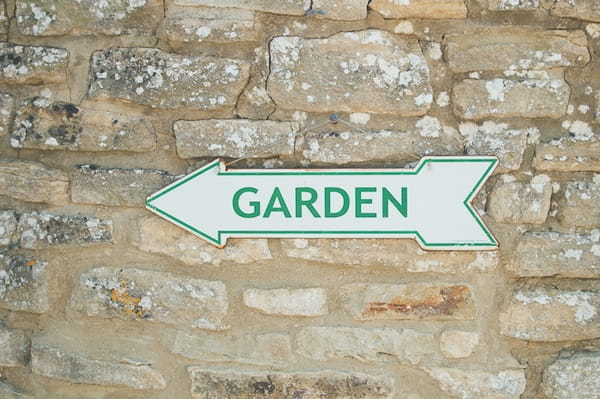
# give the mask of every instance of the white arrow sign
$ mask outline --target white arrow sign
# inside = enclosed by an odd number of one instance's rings
[[[223,247],[228,237],[333,237],[340,238],[363,237],[414,237],[424,249],[448,250],[485,250],[497,248],[498,244],[470,203],[497,164],[496,157],[430,157],[422,159],[414,169],[379,169],[375,170],[353,169],[291,170],[227,170],[221,160],[216,160],[153,194],[146,200],[148,209],[196,235],[219,247]]]

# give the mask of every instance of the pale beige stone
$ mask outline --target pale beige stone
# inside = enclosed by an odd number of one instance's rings
[[[15,239],[13,236],[17,228],[17,222],[16,213],[11,210],[0,210],[0,248],[4,248],[11,245]]]
[[[495,221],[502,223],[515,223],[513,224],[526,223],[541,224],[545,222],[549,212],[552,192],[552,185],[549,181],[534,181],[530,183],[524,182],[509,182],[499,183],[493,190],[489,197],[488,212]]]
[[[555,0],[553,5],[550,10],[551,14],[563,17],[574,18],[591,21],[600,22],[600,3],[596,0]]]
[[[0,254],[0,308],[3,308],[15,311],[23,311],[33,313],[46,313],[50,308],[51,303],[50,290],[51,278],[47,266],[47,262],[39,260],[34,257],[28,257],[21,255]]]
[[[593,182],[584,182],[580,181],[566,182],[564,194],[558,201],[558,219],[564,225],[572,227],[596,228],[600,227],[600,206],[597,205],[600,203],[600,181],[597,177]]]
[[[143,251],[165,255],[175,258],[188,265],[207,265],[218,266],[224,263],[246,264],[261,260],[273,259],[266,239],[250,239],[228,240],[227,245],[222,249],[216,248],[205,241],[180,228],[169,222],[157,217],[142,218],[138,223],[138,230],[132,244]]]
[[[23,367],[27,362],[29,345],[29,341],[26,337],[23,331],[13,329],[9,329],[0,327],[0,367]]]
[[[535,10],[540,8],[540,0],[479,0],[487,9],[492,10],[510,11],[523,10]]]
[[[69,178],[65,173],[59,170],[50,168],[42,164],[36,162],[9,160],[0,160],[0,194],[24,201],[31,202],[40,202],[56,204],[62,204],[68,201],[69,193]]]
[[[311,1],[309,0],[174,0],[175,4],[189,6],[230,7],[260,11],[277,14],[290,15],[303,15],[310,9]]]
[[[431,367],[424,369],[428,374],[438,382],[442,390],[454,397],[458,397],[462,399],[478,399],[482,398],[491,399],[518,399],[525,389],[526,381],[524,370],[510,369],[491,372],[483,370],[439,367]]]
[[[416,40],[393,35],[385,31],[371,29],[362,31],[339,33],[325,39],[308,39],[300,37],[276,37],[270,42],[271,68],[267,86],[269,95],[280,108],[315,112],[367,112],[408,116],[424,115],[429,109],[433,101],[428,67]]]
[[[600,352],[581,352],[573,355],[567,358],[559,358],[544,370],[541,389],[549,398],[556,399],[571,399],[575,398],[600,399],[600,378],[598,371],[600,368]]]
[[[464,0],[372,0],[369,5],[370,8],[378,12],[386,18],[414,18],[437,19],[454,19],[467,17],[467,9]]]
[[[568,172],[572,172],[591,171],[600,172],[600,140],[596,140],[584,141],[569,137],[554,140],[549,143],[537,144],[533,165],[536,169],[541,170]]]
[[[33,396],[29,395],[25,393],[19,389],[5,382],[0,382],[0,394],[3,399],[33,399]]]
[[[10,132],[10,129],[15,110],[15,100],[13,96],[9,94],[5,93],[0,93],[0,137],[5,135]]]
[[[440,349],[444,356],[451,359],[464,358],[469,357],[480,343],[479,333],[454,330],[444,330],[440,337]]]
[[[312,0],[312,10],[322,12],[324,17],[328,19],[339,20],[359,20],[367,18],[367,8],[368,0]]]
[[[0,42],[0,82],[12,84],[32,84],[66,82],[66,72],[69,61],[69,53],[66,49],[48,47],[34,46],[23,46],[5,42]]]
[[[244,290],[243,297],[244,306],[256,309],[261,312],[270,315],[293,316],[303,316],[307,317],[322,316],[327,314],[327,295],[325,289],[319,288],[289,289],[285,288],[279,289],[262,289],[250,288]]]

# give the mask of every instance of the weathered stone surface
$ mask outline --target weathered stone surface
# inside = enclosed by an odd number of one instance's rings
[[[548,367],[544,371],[541,389],[548,397],[555,399],[570,399],[575,398],[600,399],[600,377],[597,372],[600,368],[600,352],[585,352],[575,354],[568,358],[560,358]]]
[[[515,292],[510,303],[504,312],[500,314],[500,334],[525,340],[538,341],[570,341],[600,338],[600,291],[560,291],[555,289],[538,287],[526,287]]]
[[[280,108],[317,112],[341,111],[352,112],[370,112],[382,114],[396,114],[406,116],[424,115],[428,110],[433,101],[428,67],[416,40],[395,36],[387,32],[378,30],[365,30],[337,34],[325,39],[307,39],[300,37],[276,37],[270,42],[271,60],[271,72],[268,79],[268,93]]]
[[[77,384],[86,384],[123,386],[139,390],[160,390],[166,387],[165,381],[159,371],[146,364],[128,364],[124,362],[101,360],[79,354],[66,352],[62,349],[38,344],[33,342],[31,353],[31,367],[33,373],[47,377],[66,381]]]
[[[242,90],[248,80],[250,64],[246,61],[223,58],[187,56],[167,53],[157,49],[145,48],[111,48],[111,49],[95,52],[92,58],[92,81],[87,95],[91,98],[112,98],[157,108],[170,109],[184,107],[194,109],[215,111],[233,109]]]
[[[0,137],[10,131],[10,127],[12,122],[12,117],[14,116],[15,102],[14,97],[9,94],[5,93],[0,93]]]
[[[378,12],[386,18],[396,18],[400,19],[409,18],[446,19],[467,18],[467,10],[464,0],[372,0],[369,5],[370,8]]]
[[[309,0],[175,0],[175,4],[182,5],[189,5],[217,7],[229,7],[246,9],[286,15],[303,15],[310,9],[311,1]]]
[[[49,310],[50,306],[49,289],[50,277],[47,270],[47,263],[31,257],[27,257],[19,255],[0,254],[0,307],[16,311],[25,311],[33,313],[43,313]]]
[[[327,314],[327,298],[326,291],[321,288],[308,288],[304,289],[248,289],[244,290],[243,301],[246,306],[256,309],[263,313],[272,315],[295,316],[321,316]]]
[[[520,277],[547,277],[554,276],[576,278],[600,278],[600,232],[596,231],[589,235],[563,234],[551,232],[541,232],[527,233],[519,240],[515,251],[511,253],[511,256],[505,266],[513,274]]]
[[[1,0],[0,3],[0,34],[3,35],[2,40],[5,40],[9,27],[9,20],[7,14],[6,6],[6,2],[5,0]]]
[[[142,152],[154,149],[156,142],[154,130],[151,124],[146,120],[113,113],[84,109],[69,103],[48,100],[43,98],[33,98],[24,101],[18,111],[11,137],[11,147],[18,148],[52,150],[111,151],[121,151]]]
[[[48,36],[68,34],[81,34],[98,33],[110,35],[118,35],[128,33],[139,33],[152,34],[163,12],[162,7],[162,2],[158,0],[109,0],[101,2],[90,0],[16,0],[16,15],[17,25],[21,33],[28,35],[43,36]]]
[[[133,241],[134,246],[144,251],[165,255],[175,258],[188,265],[209,265],[218,266],[222,263],[232,262],[238,264],[251,263],[255,261],[273,259],[266,239],[251,239],[229,240],[225,248],[219,249],[207,243],[203,240],[172,224],[158,217],[149,217],[139,220],[138,225],[138,231]]]
[[[4,382],[0,382],[0,396],[4,399],[33,399],[33,397],[23,392],[19,389]]]
[[[544,223],[547,217],[550,206],[552,191],[552,186],[547,176],[540,175],[533,179],[531,183],[523,182],[504,182],[500,183],[495,187],[490,195],[488,205],[488,212],[495,221],[502,223],[529,223],[540,224]]]
[[[341,294],[344,308],[357,320],[434,320],[475,319],[477,312],[471,289],[465,285],[452,285],[419,283],[411,284],[372,284],[356,283],[341,286]]]
[[[567,17],[599,22],[600,22],[600,4],[595,0],[555,0],[553,5],[550,10],[551,14],[563,17]]]
[[[169,41],[189,43],[207,42],[224,43],[244,41],[258,41],[258,31],[256,27],[255,15],[253,11],[231,8],[178,8],[170,7],[162,26]]]
[[[34,162],[10,160],[0,160],[0,195],[5,195],[17,199],[30,202],[41,202],[57,204],[62,204],[68,201],[69,193],[69,180],[67,175],[61,171],[55,169],[49,168],[42,164]]]
[[[239,119],[223,120],[212,119],[210,120],[186,121],[175,121],[173,129],[175,134],[178,154],[182,158],[205,157],[215,157],[219,156],[236,158],[257,157],[265,158],[281,155],[291,155],[294,151],[295,134],[298,130],[297,124],[293,122],[282,122],[265,120],[257,121]],[[257,151],[265,148],[261,153]]]
[[[534,137],[539,135],[539,130],[534,127],[523,129],[511,129],[507,123],[496,123],[493,121],[486,121],[479,125],[470,122],[461,124],[459,127],[460,132],[466,139],[465,147],[468,155],[490,155],[497,156],[500,160],[494,173],[502,173],[519,169],[523,159],[523,155],[527,146],[528,137]]]
[[[525,389],[526,381],[524,370],[509,369],[496,372],[490,372],[482,370],[437,367],[425,368],[428,374],[438,381],[442,390],[455,397],[463,399],[477,399],[481,398],[492,399],[518,399]]]
[[[38,84],[44,82],[62,82],[66,81],[66,71],[69,60],[69,54],[67,50],[58,48],[16,45],[11,43],[0,42],[0,82],[12,84]]]
[[[596,228],[600,227],[600,206],[597,205],[600,203],[600,178],[596,177],[593,182],[569,182],[565,184],[566,188],[564,194],[558,201],[558,210],[559,208],[558,218],[561,223],[567,226],[592,228]]]
[[[349,358],[367,362],[386,362],[397,361],[401,363],[416,365],[427,359],[431,359],[437,351],[437,344],[433,335],[426,333],[420,333],[413,330],[403,329],[379,328],[325,327],[305,327],[298,333],[296,344],[300,354],[310,359],[322,361],[334,359],[340,360]]]
[[[527,79],[519,81],[497,78],[490,80],[483,80],[467,79],[456,84],[453,91],[453,98],[454,110],[457,115],[466,119],[479,119],[492,117],[557,118],[565,115],[566,109],[570,94],[570,88],[563,79]]]
[[[322,12],[324,17],[328,19],[341,20],[359,20],[367,18],[367,8],[368,0],[338,0],[334,1],[328,0],[312,0],[312,10],[315,11]]]
[[[600,140],[581,140],[570,137],[566,137],[546,143],[537,145],[535,156],[533,163],[534,167],[539,170],[551,170],[563,172],[593,171],[600,172]]]
[[[0,249],[8,246],[12,244],[14,239],[13,234],[15,233],[17,226],[17,221],[15,212],[10,210],[0,210]]]
[[[198,334],[192,335],[178,330],[170,351],[188,358],[211,362],[234,362],[238,363],[280,367],[287,365],[293,357],[291,343],[289,335],[273,333],[257,334],[248,334],[240,336],[234,336],[216,337],[205,334]]]
[[[232,370],[214,371],[191,365],[188,370],[192,382],[191,391],[193,399],[219,399],[223,398],[232,399],[252,398],[257,399],[263,398],[276,399],[301,398],[361,399],[384,398],[393,398],[393,383],[387,379],[359,373],[350,374],[334,371],[324,370],[317,372],[298,372],[289,374],[268,372],[240,372]]]
[[[487,28],[462,34],[451,34],[446,37],[446,42],[449,66],[455,72],[480,71],[484,70],[511,71],[539,69],[546,69],[575,66],[583,66],[589,62],[590,58],[587,48],[587,40],[584,31],[566,31],[562,30],[552,31],[527,28],[516,28],[512,26]]]
[[[72,310],[91,316],[129,320],[143,320],[211,330],[220,330],[228,327],[222,323],[228,308],[228,300],[225,285],[219,281],[208,281],[167,273],[136,269],[122,269],[96,268],[82,275],[71,299],[70,306]]]
[[[439,155],[457,155],[463,153],[462,140],[455,128],[443,126],[437,118],[426,116],[416,122],[413,130],[405,132],[382,130],[366,134],[354,131],[310,136],[303,142],[298,140],[297,151],[305,158],[312,162],[339,164],[356,163],[372,161],[414,162],[416,157],[434,154]]]
[[[479,334],[473,332],[469,332],[454,330],[444,330],[440,337],[440,349],[444,356],[452,359],[461,358],[465,358],[471,355],[479,344]]]
[[[493,270],[499,263],[497,253],[489,251],[484,252],[460,251],[422,251],[414,240],[398,239],[388,239],[384,240],[370,239],[282,239],[281,244],[283,250],[288,257],[339,265],[364,266],[383,266],[397,268],[402,271],[413,272],[459,273],[484,272]]]
[[[71,200],[76,203],[100,204],[112,206],[144,206],[146,197],[173,181],[173,177],[164,171],[145,169],[108,169],[100,168],[95,165],[79,165],[71,175]]]
[[[26,364],[28,356],[29,343],[23,331],[9,329],[0,327],[0,367],[20,367]]]
[[[483,6],[490,10],[499,10],[503,11],[518,10],[534,10],[540,8],[540,0],[480,0]]]
[[[20,243],[23,248],[34,249],[50,248],[55,246],[74,247],[84,246],[98,244],[108,244],[113,242],[113,225],[111,220],[102,220],[97,218],[89,217],[54,215],[46,213],[39,213],[34,211],[23,213],[19,219],[17,231],[20,237]]]

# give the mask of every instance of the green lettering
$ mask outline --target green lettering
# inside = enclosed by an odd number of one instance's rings
[[[275,187],[267,206],[264,213],[263,218],[269,218],[272,212],[282,212],[286,218],[290,218],[291,216],[290,212],[278,187]],[[277,207],[275,206],[276,202],[278,205]]]
[[[373,218],[377,216],[376,213],[370,212],[362,212],[362,204],[373,204],[373,198],[362,198],[362,193],[375,192],[378,190],[374,187],[355,187],[355,197],[356,201],[355,208],[355,216],[358,218]]]
[[[302,207],[306,207],[309,211],[315,218],[321,217],[313,205],[317,198],[317,192],[313,188],[305,187],[297,187],[295,190],[296,201],[295,208],[296,213],[296,217],[302,217]],[[304,199],[302,198],[304,193],[309,194],[309,199]]]
[[[402,216],[407,217],[407,187],[401,187],[401,203],[384,187],[382,190],[382,209],[383,217],[389,217],[389,203],[391,202],[394,206],[400,213]]]
[[[343,216],[348,211],[349,207],[349,196],[347,192],[341,188],[333,187],[324,187],[324,196],[325,218],[331,218]],[[331,209],[331,193],[336,193],[340,195],[342,199],[342,206],[340,210],[334,213]]]
[[[256,201],[251,201],[248,203],[253,211],[249,212],[244,212],[240,207],[239,203],[241,195],[248,192],[254,194],[258,193],[258,189],[251,187],[245,187],[240,189],[234,194],[232,202],[233,202],[233,209],[237,215],[246,218],[253,218],[259,216],[260,212],[260,203]]]

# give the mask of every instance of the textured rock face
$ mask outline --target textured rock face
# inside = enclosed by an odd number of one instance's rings
[[[600,353],[595,352],[575,354],[568,358],[562,358],[557,360],[544,371],[542,386],[542,391],[549,397],[555,399],[587,398],[592,399],[596,399],[600,398],[598,369],[600,368]]]
[[[420,18],[441,19],[464,18],[468,15],[464,0],[399,0],[372,0],[369,5],[370,8],[378,12],[386,18]]]
[[[393,398],[393,389],[389,380],[359,373],[349,374],[334,371],[306,372],[289,374],[279,373],[244,373],[231,370],[223,371],[212,371],[193,366],[187,368],[192,381],[191,392],[193,399],[215,399],[219,398],[240,399],[250,397],[279,399],[299,397],[312,397],[316,398],[325,397],[335,399],[349,398],[347,399],[360,398],[368,399],[377,398]]]
[[[69,193],[69,180],[67,175],[61,171],[49,168],[41,164],[33,162],[20,161],[0,160],[0,194],[9,196],[16,199],[31,202],[41,202],[57,204],[62,204],[67,202]]]
[[[33,399],[33,397],[23,392],[17,388],[12,386],[9,384],[0,381],[0,392],[3,396],[2,397],[6,399]]]
[[[71,299],[70,307],[74,311],[91,316],[129,320],[140,320],[167,323],[202,329],[219,330],[226,328],[223,322],[228,306],[228,300],[225,286],[222,282],[201,280],[167,273],[135,269],[119,269],[97,268],[83,274]]]
[[[225,7],[232,7],[280,14],[295,15],[304,15],[310,8],[311,0],[175,0],[175,4],[181,5],[198,6]]]
[[[440,385],[441,389],[451,395],[465,399],[489,398],[500,399],[517,399],[524,392],[526,383],[524,370],[503,370],[496,373],[492,373],[481,370],[470,370],[454,368],[433,367],[425,369]]]
[[[2,210],[0,213],[0,248],[5,248],[12,244],[15,239],[13,236],[17,228],[17,220],[15,212],[10,210]]]
[[[10,125],[11,127],[15,106],[15,101],[14,97],[9,94],[5,93],[0,93],[0,137],[10,132]]]
[[[357,320],[432,320],[471,319],[475,318],[477,313],[473,297],[470,288],[465,285],[408,284],[403,285],[381,284],[365,284],[358,283],[342,286],[341,291],[345,309]]]
[[[495,187],[490,196],[489,201],[489,214],[497,221],[503,223],[529,223],[540,224],[545,222],[549,211],[552,192],[552,186],[549,182],[549,177],[541,178],[538,176],[532,183],[518,182],[513,182],[501,183]]]
[[[575,18],[592,21],[600,22],[600,4],[594,0],[556,0],[551,8],[551,13],[558,16]]]
[[[596,179],[592,182],[570,182],[566,183],[565,191],[563,196],[559,201],[560,210],[558,217],[562,224],[567,226],[593,228],[600,226],[600,208],[598,205],[600,198],[600,183]]]
[[[92,81],[87,95],[91,98],[111,98],[152,107],[169,109],[183,107],[192,109],[217,111],[232,109],[249,77],[249,63],[245,61],[220,58],[184,56],[176,54],[166,53],[156,49],[142,48],[113,48],[94,53],[92,61]]]
[[[4,42],[0,44],[0,82],[12,84],[38,84],[44,82],[64,82],[66,79],[66,68],[69,61],[69,54],[67,50],[57,48],[33,46],[23,46]]]
[[[570,137],[558,139],[546,144],[539,144],[536,148],[535,158],[533,164],[536,169],[541,170],[551,170],[563,172],[576,171],[591,171],[600,172],[600,140],[575,138]]]
[[[453,330],[443,331],[440,337],[440,349],[445,357],[452,359],[461,358],[465,358],[471,355],[480,342],[479,336],[477,333]]]
[[[34,258],[21,255],[0,254],[0,307],[15,311],[25,311],[35,313],[43,313],[49,310],[50,306],[50,291],[49,293],[50,276],[47,269],[47,263]]]
[[[166,384],[161,374],[150,366],[145,364],[138,365],[95,359],[75,353],[71,353],[59,348],[41,345],[34,343],[31,352],[32,357],[31,362],[32,372],[43,376],[67,381],[78,384],[112,385],[123,386],[139,390],[153,390],[164,389]]]
[[[510,303],[504,312],[500,314],[500,334],[525,340],[538,341],[559,341],[592,339],[600,337],[600,293],[596,291],[560,291],[547,288],[535,287],[528,287],[515,292]]]
[[[18,148],[52,150],[107,151],[123,151],[140,152],[154,149],[156,140],[154,130],[151,124],[143,118],[139,118],[88,109],[83,109],[73,104],[48,100],[43,98],[34,98],[23,101],[18,111],[11,137],[11,147]]]
[[[40,36],[49,36],[67,34],[79,34],[98,33],[110,35],[116,35],[130,33],[142,33],[151,34],[158,23],[158,16],[162,9],[162,3],[157,0],[109,0],[101,2],[90,0],[16,0],[16,7],[17,26],[22,34]]]
[[[268,92],[278,106],[283,108],[317,112],[341,111],[356,112],[391,113],[405,116],[424,115],[432,104],[432,92],[429,79],[429,69],[415,40],[401,38],[380,30],[366,30],[357,32],[340,33],[325,39],[307,39],[299,37],[276,37],[271,42],[271,71],[268,81]]]
[[[480,0],[486,8],[492,10],[508,11],[511,10],[534,10],[540,8],[540,0]]]
[[[333,1],[329,0],[312,0],[312,9],[323,13],[325,18],[337,20],[361,20],[367,17],[367,8],[368,0],[337,0]]]
[[[28,355],[29,343],[25,335],[22,331],[3,328],[0,327],[0,343],[2,344],[0,347],[0,366],[5,367],[20,367],[25,365]]]
[[[254,308],[266,314],[289,316],[321,316],[327,314],[327,299],[325,290],[318,288],[308,288],[306,289],[273,289],[269,290],[259,289],[248,289],[244,291],[243,298],[244,304],[249,307]]]

